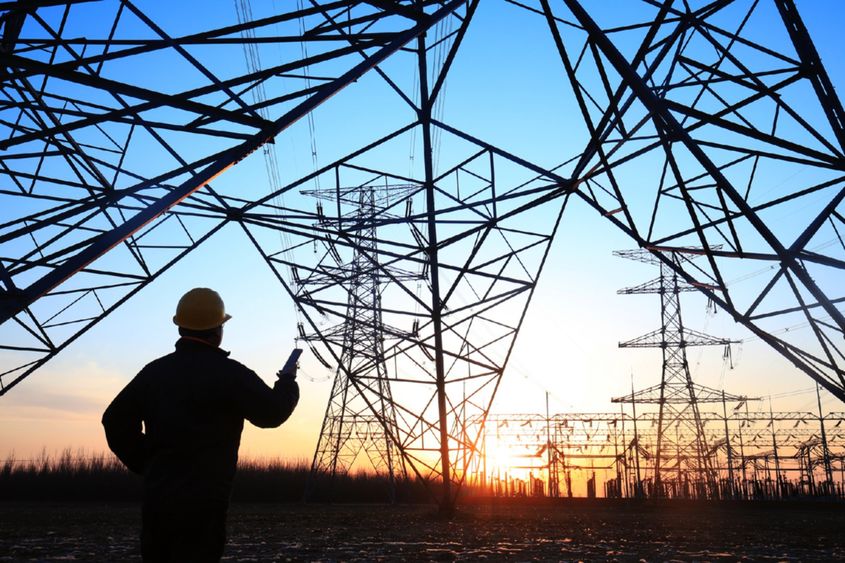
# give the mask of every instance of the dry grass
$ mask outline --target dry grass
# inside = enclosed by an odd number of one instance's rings
[[[0,500],[38,501],[128,501],[141,499],[143,488],[142,478],[131,473],[111,454],[87,454],[81,451],[74,454],[71,449],[66,449],[59,454],[51,456],[44,451],[35,459],[17,460],[13,454],[8,456],[0,467]],[[322,476],[309,483],[310,464],[304,460],[297,461],[249,459],[241,460],[235,481],[233,501],[264,502],[287,502],[303,500],[307,486],[311,492],[308,500],[348,502],[389,502],[391,498],[391,487],[387,476],[361,472],[336,476],[334,480]],[[428,501],[430,497],[422,485],[416,481],[397,482],[395,488],[396,499],[405,502]]]
[[[132,500],[140,498],[142,491],[142,480],[128,471],[114,456],[102,453],[91,455],[81,451],[74,454],[69,447],[54,457],[43,451],[36,459],[17,460],[13,453],[4,460],[0,474],[0,500]]]

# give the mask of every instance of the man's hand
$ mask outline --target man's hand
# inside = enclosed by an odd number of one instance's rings
[[[277,374],[278,379],[284,379],[295,380],[297,371],[297,363],[302,351],[301,349],[294,349],[281,370]]]
[[[280,370],[276,374],[278,379],[289,380],[295,380],[297,373],[297,367],[295,364],[292,368]]]

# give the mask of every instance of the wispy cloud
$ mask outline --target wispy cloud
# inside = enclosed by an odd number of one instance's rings
[[[49,418],[53,419],[98,417],[110,400],[128,381],[128,376],[110,371],[92,360],[79,365],[59,364],[32,376],[4,398],[3,408],[0,412],[0,420],[36,418],[40,419]]]
[[[102,400],[80,395],[72,395],[55,393],[48,391],[37,393],[20,393],[14,402],[10,401],[8,406],[4,405],[4,412],[0,416],[0,420],[7,418],[61,418],[67,416],[92,416],[102,409]]]

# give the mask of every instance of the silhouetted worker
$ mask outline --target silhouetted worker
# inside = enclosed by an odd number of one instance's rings
[[[180,299],[173,321],[179,328],[180,339],[176,342],[175,351],[148,364],[117,396],[104,413],[102,420],[109,447],[130,470],[144,476],[141,546],[143,561],[218,561],[222,555],[225,542],[225,523],[244,419],[262,428],[278,428],[293,412],[299,397],[295,365],[291,373],[278,373],[279,379],[271,390],[252,370],[228,357],[229,353],[220,349],[224,324],[230,318],[218,293],[206,288],[194,288]]]

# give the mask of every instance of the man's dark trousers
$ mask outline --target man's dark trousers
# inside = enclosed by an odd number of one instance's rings
[[[156,506],[151,503],[145,503],[142,514],[142,531],[141,538],[142,558],[145,563],[174,562],[199,562],[219,561],[222,556],[226,539],[225,529],[227,509],[223,502],[203,501],[177,506]]]

